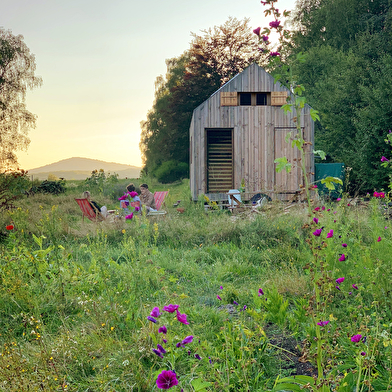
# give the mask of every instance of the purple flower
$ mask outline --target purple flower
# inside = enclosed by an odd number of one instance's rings
[[[159,307],[154,307],[151,313],[150,312],[150,316],[155,317],[159,317],[160,315]]]
[[[233,304],[236,305],[238,305],[238,303],[234,300],[233,299]]]
[[[328,213],[331,209],[327,209]]]
[[[382,156],[381,161],[382,162],[389,162],[389,161],[386,157]]]
[[[177,305],[169,304],[168,306],[164,306],[163,309],[165,311],[170,313],[174,313],[179,307],[179,305]]]
[[[171,371],[166,371],[164,370],[159,374],[157,379],[156,382],[158,388],[161,389],[169,389],[173,387],[174,386],[178,385],[178,380],[177,380],[175,372]]]
[[[340,286],[335,286],[336,289],[340,291],[341,291],[339,287]]]
[[[272,57],[276,57],[280,56],[280,53],[278,52],[270,52],[270,56]]]
[[[316,229],[313,233],[314,236],[318,236],[318,238],[321,234],[323,229],[322,228],[320,229]]]
[[[339,259],[339,261],[345,261],[346,259],[345,255],[343,254],[342,254]]]
[[[201,360],[201,358],[199,354],[195,354],[195,358],[199,360]]]
[[[262,28],[258,27],[257,28],[253,30],[253,34],[254,33],[259,36],[260,34],[261,29]]]
[[[258,296],[264,295],[264,293],[262,289],[263,288],[259,288],[258,292]]]
[[[181,347],[181,342],[178,342],[176,345],[177,348]]]
[[[223,286],[220,286],[219,289],[223,290]]]
[[[157,323],[157,320],[150,316],[148,316],[147,319],[152,322],[155,323]]]
[[[323,321],[317,322],[317,325],[321,326],[325,326],[329,324],[329,323],[328,319],[327,321]]]
[[[270,21],[269,26],[272,28],[278,28],[280,24],[280,21],[276,20],[271,22]]]
[[[333,236],[333,229],[331,229],[327,234],[327,238],[332,238]]]
[[[262,38],[264,42],[267,42],[269,38],[267,35],[263,35]]]
[[[244,305],[242,310],[244,311],[248,308],[246,307],[248,306]]]
[[[177,320],[182,323],[187,325],[190,323],[187,320],[187,315],[185,314],[180,314],[178,310],[176,311],[177,313]]]
[[[317,225],[318,223],[318,218],[314,217],[313,220]]]
[[[130,214],[125,216],[126,221],[127,220],[131,220],[133,217],[133,213]]]
[[[322,206],[322,210],[324,211],[325,210],[325,206]]]
[[[352,287],[357,290],[358,290],[358,286],[356,284],[352,284]]]
[[[128,194],[124,194],[124,195],[117,199],[120,201],[126,200],[128,196]]]
[[[377,242],[380,242],[381,241],[381,237],[378,237]]]
[[[346,279],[343,277],[340,278],[336,279],[336,283],[339,285]]]
[[[193,336],[191,335],[189,336],[188,336],[184,339],[183,340],[181,343],[183,345],[190,343],[193,341]]]
[[[315,209],[314,207],[314,211],[319,211],[320,209],[320,207],[316,207]]]
[[[212,364],[212,361],[210,356],[209,359],[209,363]]]
[[[187,352],[188,356],[192,355],[191,354],[191,351],[189,349]]]
[[[343,242],[342,247],[346,248],[348,246],[346,245],[348,244],[344,243]]]
[[[138,206],[135,207],[135,212],[136,212],[140,211],[140,207]]]
[[[165,325],[161,326],[158,330],[158,333],[161,333],[166,334],[167,333],[167,329]]]
[[[138,195],[138,193],[134,191],[130,192],[127,193],[129,194],[131,198],[133,198]]]
[[[157,349],[158,349],[160,353],[165,354],[166,352],[166,350],[159,344],[157,344]]]
[[[366,356],[366,352],[363,351],[359,354],[362,356]]]
[[[358,335],[354,335],[351,337],[351,341],[357,343],[355,342],[359,342],[361,340],[362,336],[361,334],[356,334]]]
[[[336,201],[341,201],[341,198],[337,198]]]
[[[220,296],[218,295],[217,294],[217,299],[221,301],[222,300]]]
[[[167,343],[167,340],[166,339],[162,339],[165,344]]]
[[[363,343],[366,343],[367,338],[365,335],[362,339]]]
[[[351,291],[347,294],[352,295],[352,292]]]
[[[162,353],[157,350],[158,349],[154,349],[152,350],[158,357],[163,358],[163,357]]]

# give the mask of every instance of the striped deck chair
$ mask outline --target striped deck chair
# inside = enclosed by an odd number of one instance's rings
[[[87,199],[83,198],[81,199],[75,199],[75,200],[78,204],[82,212],[83,216],[83,222],[85,217],[94,222],[100,222],[104,220],[105,219],[100,213],[96,213]]]
[[[164,200],[166,196],[168,193],[168,191],[162,191],[158,192],[155,192],[154,194],[154,198],[156,207],[156,211],[151,211],[147,214],[152,216],[157,215],[163,215],[167,214],[167,212],[163,210],[160,210],[160,209],[163,203],[164,205]]]

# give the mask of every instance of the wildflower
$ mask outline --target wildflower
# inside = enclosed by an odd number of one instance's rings
[[[165,311],[170,313],[174,313],[179,307],[179,305],[177,305],[169,304],[168,306],[164,306],[163,309]]]
[[[14,229],[14,226],[12,225],[7,225],[6,228],[6,230],[10,231]]]
[[[322,206],[321,210],[322,208],[322,211],[325,211],[325,206]]]
[[[164,338],[163,341],[166,345],[167,341],[166,338],[165,340]]]
[[[178,310],[176,311],[177,313],[177,320],[182,323],[187,325],[190,323],[187,320],[187,315],[185,314],[180,314]]]
[[[244,311],[248,308],[246,307],[248,306],[244,305],[242,310]]]
[[[317,322],[317,325],[322,326],[327,326],[325,325],[329,324],[329,320],[325,321],[323,321]]]
[[[343,254],[342,254],[339,259],[339,261],[345,261],[346,259],[345,255]]]
[[[158,357],[163,358],[163,357],[162,353],[157,350],[158,349],[154,349],[152,350]]]
[[[147,319],[152,322],[155,323],[157,323],[157,320],[150,316],[148,316]]]
[[[135,206],[137,207],[133,207],[135,208],[135,212],[136,212],[140,211],[140,207],[139,206]]]
[[[367,338],[365,335],[362,339],[363,343],[366,343]]]
[[[336,283],[340,285],[345,279],[346,278],[343,277],[336,279]]]
[[[233,302],[234,305],[239,305],[234,299]]]
[[[389,161],[386,157],[382,156],[381,161],[382,162],[389,162]]]
[[[129,195],[125,194],[119,198],[117,199],[120,201],[126,200],[128,196]]]
[[[209,359],[209,363],[212,364],[212,361],[210,356]]]
[[[312,185],[312,189],[317,189],[319,187],[316,185]]]
[[[332,238],[333,236],[333,229],[331,229],[327,234],[327,238]]]
[[[218,287],[222,290],[223,290],[223,286]]]
[[[315,209],[314,207],[314,211],[319,211],[320,209],[320,207],[316,207]]]
[[[126,216],[125,217],[126,220],[131,220],[133,217],[133,213],[130,214]]]
[[[327,209],[327,213],[328,212],[332,209]]]
[[[317,225],[318,223],[318,218],[314,217],[313,220]]]
[[[183,345],[190,343],[193,341],[193,336],[191,335],[189,336],[188,336],[184,339],[183,340],[181,343]]]
[[[173,387],[174,386],[178,385],[178,380],[177,380],[175,372],[171,371],[167,371],[163,370],[158,376],[156,382],[158,388],[161,389],[169,389]]]
[[[352,284],[352,287],[357,290],[358,290],[358,286],[356,284]]]
[[[351,291],[347,294],[352,295],[352,292]]]
[[[336,289],[340,291],[341,291],[339,287],[340,286],[335,286]]]
[[[260,34],[261,29],[262,28],[258,27],[257,28],[253,30],[253,34],[254,33],[259,36]]]
[[[342,246],[342,247],[346,248],[347,247],[347,243],[343,243]]]
[[[351,341],[356,343],[360,341],[362,337],[362,335],[360,334],[356,334],[358,335],[354,335],[351,337]]]
[[[272,28],[278,28],[280,24],[280,21],[276,20],[271,22],[270,21],[269,26]]]
[[[320,236],[322,231],[322,227],[321,229],[318,229],[313,232],[313,235],[316,236]]]
[[[159,351],[160,352],[163,354],[167,353],[166,352],[166,350],[159,344],[157,344],[157,348]]]
[[[165,325],[161,326],[158,330],[158,333],[161,333],[166,334],[167,333],[167,329]]]
[[[218,295],[217,294],[217,299],[221,301],[222,300],[220,296]]]
[[[176,345],[177,348],[181,347],[181,342],[178,342]]]
[[[201,358],[199,354],[195,354],[195,358],[199,360],[201,360]]]
[[[280,53],[278,52],[270,52],[270,56],[273,57],[281,56],[280,55]]]
[[[264,295],[264,293],[262,289],[260,287],[258,291],[258,296]]]
[[[336,201],[341,201],[341,198],[337,198]]]
[[[379,236],[377,240],[377,242],[380,242],[381,241],[381,237]]]
[[[263,35],[262,38],[264,42],[267,42],[269,38],[267,35]]]
[[[366,352],[363,351],[359,354],[362,356],[366,356]]]
[[[133,198],[138,195],[138,193],[134,191],[130,192],[128,192],[129,196],[132,198]]]
[[[150,312],[150,316],[154,317],[158,317],[162,314],[160,314],[159,307],[154,307],[151,313]]]
[[[189,349],[187,352],[188,356],[192,355],[191,354],[191,351]]]

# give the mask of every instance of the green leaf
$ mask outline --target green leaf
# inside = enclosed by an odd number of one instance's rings
[[[290,391],[299,392],[303,392],[303,390],[300,386],[295,384],[284,383],[282,384],[276,385],[273,389],[273,391]]]
[[[276,170],[277,173],[281,172],[282,170],[286,170],[286,171],[288,174],[291,170],[291,163],[288,162],[286,157],[281,157],[283,158],[278,158],[273,161],[276,163],[277,163]]]
[[[291,113],[292,111],[292,104],[289,104],[288,103],[284,104],[281,108],[285,111],[284,112],[286,115],[288,111],[289,112]]]
[[[297,376],[286,377],[278,380],[277,382],[291,382],[296,383],[301,385],[305,385],[309,383],[312,385],[314,385],[314,381],[313,377],[299,375]]]
[[[306,61],[306,56],[307,58],[306,54],[304,54],[301,52],[297,54],[297,60],[302,63]]]
[[[195,391],[201,392],[206,390],[204,389],[206,388],[212,384],[211,382],[207,382],[203,381],[199,378],[198,379],[194,379],[191,383]]]
[[[335,190],[335,188],[334,184],[339,184],[343,185],[343,181],[340,178],[336,177],[329,176],[321,180],[321,183],[325,185],[326,186],[328,190]]]
[[[295,102],[298,107],[303,108],[305,106],[306,102],[306,98],[304,97],[297,97]]]
[[[274,77],[274,83],[275,83],[281,79],[282,77],[282,75],[280,74],[275,74]]]
[[[322,150],[313,150],[313,152],[314,154],[319,156],[322,160],[325,160],[326,159],[326,155],[324,151]]]
[[[318,110],[310,109],[310,115],[313,121],[317,121],[316,120],[320,121],[320,118],[318,114],[320,112],[316,111]]]
[[[302,144],[301,140],[297,139],[294,139],[292,142],[292,149],[294,146],[298,148],[297,149],[301,151],[303,150],[302,146],[303,142]]]
[[[285,142],[288,143],[289,143],[292,133],[292,131],[288,132],[285,138]]]

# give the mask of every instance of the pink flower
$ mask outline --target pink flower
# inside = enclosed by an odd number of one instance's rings
[[[324,211],[325,210],[325,206],[322,206],[322,210]]]
[[[280,53],[278,52],[270,52],[270,56],[273,57],[281,56],[280,55]]]
[[[155,317],[159,317],[160,315],[159,307],[154,307],[151,313],[150,312],[150,316]]]
[[[381,241],[381,237],[379,236],[377,240],[377,242],[380,242]]]
[[[343,254],[342,254],[339,259],[339,261],[345,261],[346,259],[345,255]]]
[[[327,234],[327,238],[332,238],[333,236],[333,229],[331,229]]]
[[[366,356],[366,352],[363,351],[359,354],[362,356]]]
[[[133,191],[132,192],[128,192],[129,196],[132,198],[136,197],[138,194],[137,192]]]
[[[320,207],[316,207],[315,209],[314,207],[314,211],[319,211],[320,209]]]
[[[253,34],[254,33],[259,36],[260,34],[261,29],[262,28],[258,27],[257,28],[253,30]]]
[[[317,325],[321,326],[325,326],[329,324],[329,323],[328,319],[327,321],[323,321],[317,322]]]
[[[262,38],[264,42],[267,42],[269,38],[267,35],[263,35]]]
[[[336,283],[340,285],[345,279],[346,278],[343,277],[336,279]]]
[[[262,289],[263,288],[259,288],[258,292],[258,296],[264,295],[264,293]]]
[[[160,389],[169,389],[173,387],[174,386],[178,385],[178,381],[176,377],[176,373],[172,371],[167,371],[163,370],[158,376],[157,380],[156,381],[157,387]]]
[[[220,296],[218,295],[217,294],[217,299],[221,301],[222,300]]]
[[[176,310],[177,314],[177,320],[182,323],[187,325],[190,323],[187,320],[187,315],[185,314],[180,314],[178,310]]]
[[[358,290],[358,286],[356,284],[352,284],[352,287],[357,290]]]
[[[356,334],[358,335],[354,335],[351,337],[351,341],[354,342],[359,342],[361,340],[362,336],[361,334]]]
[[[312,185],[312,189],[317,189],[319,187],[316,185]]]
[[[278,28],[280,24],[280,21],[276,20],[271,22],[270,21],[269,26],[272,28]]]
[[[320,236],[322,232],[322,228],[320,229],[318,229],[313,232],[313,235],[316,236]]]
[[[318,223],[318,218],[314,217],[313,220],[317,225]]]
[[[344,243],[343,242],[342,247],[346,248],[348,246],[346,245],[348,244]]]
[[[119,198],[117,199],[120,201],[126,200],[128,196],[129,195],[125,194]]]
[[[170,313],[174,313],[179,307],[179,305],[176,305],[170,304],[168,305],[163,307],[163,310]]]
[[[131,220],[133,217],[133,213],[130,214],[126,216],[125,217],[126,220]]]
[[[158,333],[162,333],[165,334],[167,333],[167,329],[165,325],[163,325],[158,329]]]
[[[381,161],[382,162],[388,162],[389,161],[386,157],[382,156]]]

